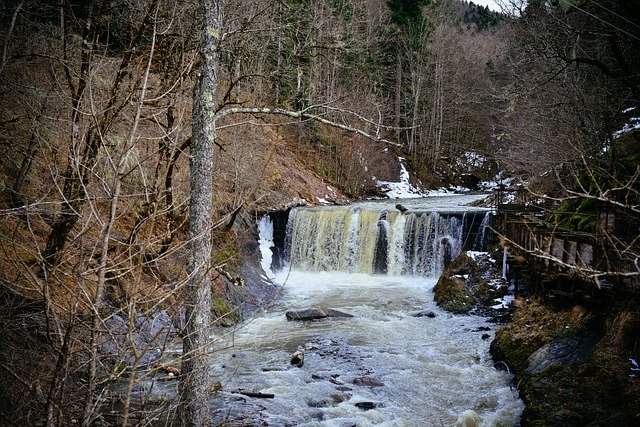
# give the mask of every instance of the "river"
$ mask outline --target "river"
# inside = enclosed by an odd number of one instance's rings
[[[217,408],[216,419],[253,424],[311,426],[453,426],[477,416],[475,426],[518,426],[523,406],[507,372],[495,369],[489,353],[489,345],[496,326],[483,317],[454,315],[439,309],[433,301],[433,289],[442,266],[438,262],[428,269],[429,274],[392,274],[402,268],[389,269],[388,274],[363,273],[346,267],[341,256],[332,263],[343,265],[335,268],[317,267],[318,263],[288,263],[288,268],[269,273],[273,281],[282,285],[282,294],[273,305],[238,329],[219,337],[214,345],[216,363],[211,373],[222,385],[221,399],[225,404]],[[304,212],[316,211],[328,224],[315,224],[314,238],[320,235],[333,236],[317,240],[323,246],[330,245],[330,253],[354,253],[340,246],[364,242],[352,230],[376,234],[376,229],[397,230],[405,235],[421,235],[416,231],[406,232],[410,216],[400,216],[389,203],[345,207],[345,218],[359,217],[356,228],[350,219],[341,225],[346,231],[335,231],[336,216],[325,213],[335,208],[303,208]],[[438,247],[444,236],[451,240],[468,240],[463,231],[451,229],[451,224],[463,225],[465,221],[447,216],[434,222],[433,212],[449,215],[470,210],[461,206],[469,201],[467,197],[405,202],[410,212],[431,218],[418,242],[395,245],[406,255],[408,246],[415,252]],[[308,307],[328,307],[348,313],[354,317],[299,322],[286,320],[285,312]],[[271,229],[268,219],[263,219],[260,225],[265,268],[269,270]],[[369,228],[363,227],[362,212],[372,209],[386,213]],[[302,243],[289,238],[289,253],[325,253],[319,247],[309,252],[294,246]],[[385,257],[392,261],[394,255],[393,242],[400,238],[387,234]],[[304,365],[296,368],[288,362],[295,351],[304,352]],[[262,399],[247,397],[236,393],[248,390],[274,396]],[[462,243],[448,242],[457,253],[465,249]],[[430,258],[442,256],[436,249],[429,254]],[[297,230],[309,240],[308,230]],[[415,317],[420,311],[431,316]],[[395,221],[403,221],[405,231]],[[374,250],[366,256],[375,257]]]

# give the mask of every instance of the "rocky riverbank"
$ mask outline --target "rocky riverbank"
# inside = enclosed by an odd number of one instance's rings
[[[638,363],[640,352],[640,313],[635,302],[612,297],[605,301],[566,300],[558,301],[538,295],[529,295],[522,288],[508,309],[500,307],[493,298],[504,297],[507,286],[499,280],[500,271],[488,255],[472,257],[464,253],[443,273],[435,289],[435,299],[441,307],[454,312],[486,315],[504,323],[495,331],[495,337],[491,344],[491,353],[497,369],[508,369],[514,376],[514,384],[526,406],[521,421],[521,425],[550,426],[624,426],[640,424],[640,367]]]
[[[589,307],[578,304],[558,307],[537,297],[526,299],[516,299],[512,320],[498,330],[491,346],[492,355],[497,365],[506,367],[514,373],[516,386],[526,406],[521,425],[577,425],[612,426],[638,425],[640,421],[640,371],[637,364],[640,316],[635,307]]]

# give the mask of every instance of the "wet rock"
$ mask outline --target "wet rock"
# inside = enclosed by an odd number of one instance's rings
[[[470,290],[466,287],[464,279],[454,276],[448,276],[443,274],[438,281],[434,289],[434,299],[438,305],[444,309],[454,313],[467,313],[472,309],[476,302],[476,300]]]
[[[351,391],[354,390],[350,387],[343,385],[338,385],[334,388],[339,391]]]
[[[591,353],[600,338],[599,334],[588,331],[583,331],[574,335],[564,336],[544,345],[533,353],[528,359],[528,367],[524,370],[528,374],[540,374],[545,370],[555,366],[563,366],[572,363],[585,361]]]
[[[340,380],[338,379],[338,375],[332,375],[329,379],[330,382],[337,385],[343,385],[344,383]]]
[[[336,406],[336,402],[332,399],[325,399],[323,400],[311,400],[307,401],[307,406],[313,408],[324,408]]]
[[[331,395],[332,400],[337,404],[348,401],[351,397],[351,395],[347,393],[339,393]]]
[[[166,374],[171,377],[178,376],[180,375],[180,371],[176,368],[170,365],[163,365],[158,368],[158,370]]]
[[[401,204],[396,204],[395,206],[399,211],[403,213],[407,212],[408,209],[404,206]]]
[[[639,402],[635,380],[629,378],[628,344],[619,338],[621,333],[628,333],[635,346],[640,315],[636,315],[633,327],[628,329],[610,327],[621,315],[613,308],[609,314],[600,310],[592,312],[581,306],[566,307],[544,304],[538,300],[519,301],[512,322],[498,330],[491,347],[491,355],[499,364],[508,365],[515,378],[519,393],[526,406],[521,421],[522,425],[576,426],[591,425],[604,426],[637,425]],[[627,322],[631,317],[630,313],[626,312]]]
[[[213,403],[212,414],[212,425],[243,425],[260,426],[266,423],[263,412],[265,407],[255,400],[233,394],[223,393],[217,396]]]
[[[266,393],[255,391],[244,389],[236,389],[238,390],[231,391],[231,393],[244,395],[245,396],[254,398],[267,399],[272,399],[276,396],[272,393]]]
[[[481,337],[484,341],[485,340],[490,338],[490,334],[485,333],[484,334],[483,333]]]
[[[435,318],[436,316],[436,314],[432,311],[426,310],[424,311],[420,311],[411,315],[414,317],[422,317]]]
[[[471,257],[468,252],[463,252],[445,269],[434,289],[434,299],[439,306],[454,313],[467,314],[472,314],[489,317],[493,317],[500,314],[496,306],[495,300],[508,294],[508,288],[501,276],[493,258],[486,253],[474,253]]]
[[[169,341],[176,336],[176,332],[171,315],[165,310],[157,310],[146,314],[138,314],[133,321],[121,313],[115,313],[105,321],[105,325],[109,332],[101,335],[99,342],[99,350],[102,355],[114,358],[118,363],[133,364],[138,357],[137,363],[141,365],[157,361],[162,352],[154,350],[160,349]],[[122,349],[131,349],[129,348],[148,349],[142,353],[142,357],[136,356],[133,351],[127,351],[123,354]]]
[[[321,319],[328,318],[349,318],[354,316],[347,313],[342,312],[338,310],[327,308],[322,308],[312,307],[314,308],[309,308],[294,310],[287,311],[285,314],[287,320],[294,321],[305,321]]]
[[[353,384],[356,385],[372,387],[380,387],[385,386],[383,382],[379,380],[369,376],[364,376],[362,377],[358,377],[353,380]]]
[[[301,368],[304,364],[304,353],[301,351],[297,351],[292,354],[290,361],[291,365]]]
[[[304,347],[307,351],[311,350],[315,350],[320,348],[319,344],[315,343],[314,343],[308,342],[310,343],[305,343]]]
[[[357,407],[360,409],[365,410],[369,410],[374,409],[378,407],[380,407],[383,405],[380,403],[372,402],[368,401],[364,401],[362,402],[358,402],[353,405]]]

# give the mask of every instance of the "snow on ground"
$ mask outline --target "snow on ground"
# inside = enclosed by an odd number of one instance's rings
[[[494,299],[494,302],[497,302],[497,304],[492,306],[490,307],[494,309],[499,309],[506,308],[513,302],[514,298],[514,296],[509,294],[501,298]]]
[[[640,128],[640,117],[631,117],[628,122],[624,124],[622,128],[614,132],[613,133],[612,135],[614,139],[620,138],[624,134]]]
[[[447,188],[442,187],[438,189],[423,191],[419,188],[411,184],[409,171],[406,169],[403,157],[399,157],[401,170],[399,182],[375,180],[377,185],[390,199],[398,199],[417,198],[429,196],[437,196],[456,195],[462,193],[470,192],[470,188],[459,186],[451,186]],[[494,180],[482,181],[478,184],[478,189],[482,191],[492,191],[500,185],[510,187],[514,182],[513,178],[505,177],[505,172],[502,171],[495,175]],[[486,160],[483,155],[470,151],[465,153],[463,157],[464,165],[481,166]]]
[[[401,167],[400,176],[400,181],[398,182],[376,180],[377,186],[383,190],[387,190],[385,192],[388,197],[400,199],[425,197],[427,195],[417,187],[413,186],[410,182],[410,175],[404,164],[404,158],[399,157]]]

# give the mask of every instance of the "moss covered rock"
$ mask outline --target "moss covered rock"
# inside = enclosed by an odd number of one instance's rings
[[[488,254],[474,256],[474,258],[470,257],[467,252],[463,252],[447,267],[440,277],[434,289],[434,299],[439,306],[446,310],[456,313],[468,313],[473,310],[476,314],[481,313],[492,315],[492,306],[496,304],[495,300],[506,295],[509,290],[499,275],[499,271],[495,267],[494,262]]]
[[[638,339],[637,329],[628,325],[635,325],[636,315],[594,312],[579,305],[563,308],[551,307],[536,299],[519,301],[511,322],[498,330],[491,346],[491,352],[498,366],[507,365],[515,375],[515,382],[526,407],[521,421],[522,425],[603,425],[640,425],[640,398],[630,359],[635,360]],[[635,334],[624,334],[629,329],[635,329]]]
[[[474,307],[476,300],[474,296],[467,287],[463,278],[456,276],[448,276],[442,275],[438,281],[434,289],[434,299],[439,306],[446,310],[456,313],[468,313]]]

